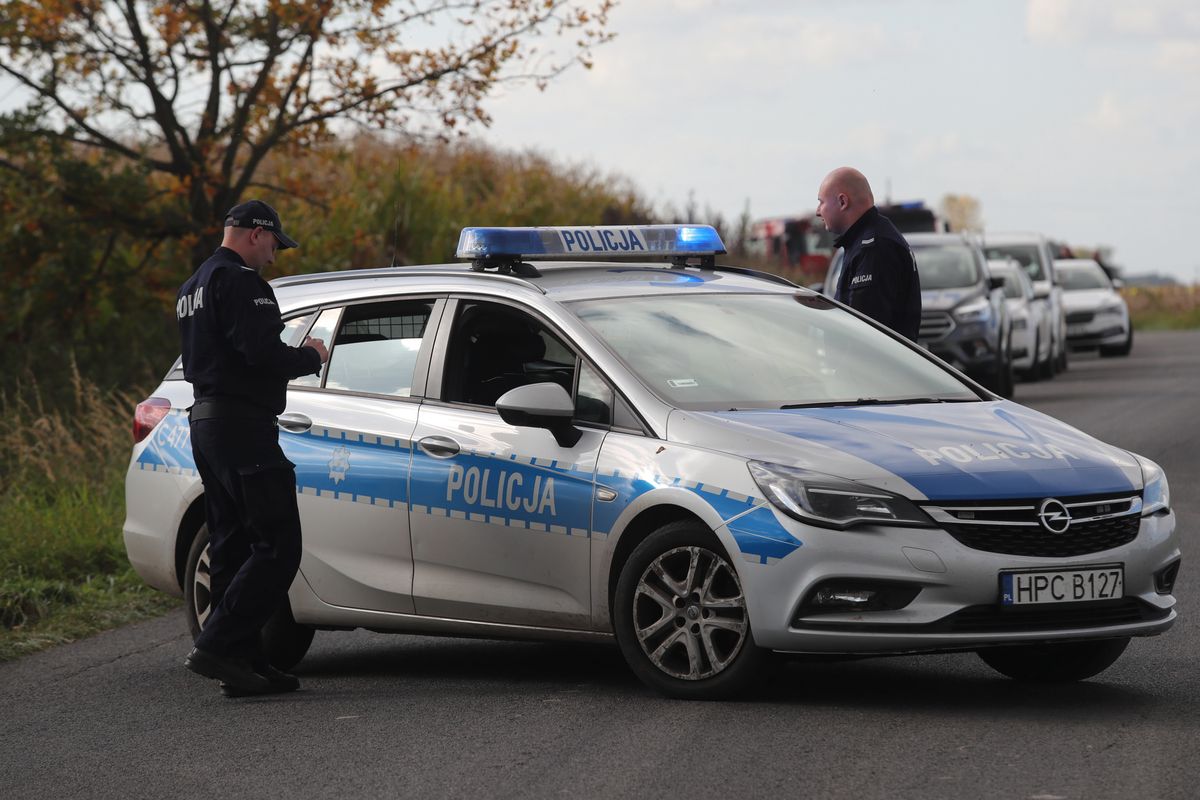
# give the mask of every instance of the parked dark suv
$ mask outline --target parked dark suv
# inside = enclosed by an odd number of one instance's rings
[[[1011,323],[1006,308],[1002,279],[990,275],[981,247],[975,240],[961,234],[934,233],[905,235],[917,261],[922,291],[922,319],[918,342],[1003,397],[1012,397],[1014,385],[1011,342]]]
[[[918,340],[921,345],[1003,397],[1012,398],[1014,388],[1010,320],[1006,308],[1002,279],[990,276],[980,244],[965,235],[949,233],[909,233],[904,235],[916,258],[922,288],[922,320]],[[843,264],[844,250],[837,249],[825,281],[810,288],[833,295]]]

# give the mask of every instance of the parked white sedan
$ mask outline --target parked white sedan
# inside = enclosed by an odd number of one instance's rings
[[[1055,269],[1064,290],[1063,304],[1066,310],[1067,340],[1071,350],[1099,350],[1101,356],[1124,356],[1130,353],[1133,341],[1133,331],[1127,305],[1105,272],[1096,261],[1089,259],[1063,259],[1055,261]]]
[[[1019,262],[1013,258],[988,260],[988,266],[991,274],[1004,280],[1005,301],[1012,324],[1012,350],[1013,368],[1029,381],[1052,376],[1052,346],[1049,317],[1045,303],[1035,302],[1048,296],[1047,290],[1037,290]]]

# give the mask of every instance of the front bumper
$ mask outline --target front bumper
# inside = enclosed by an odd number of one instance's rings
[[[1018,329],[1014,328],[1012,335],[1012,346],[1013,368],[1019,370],[1028,370],[1033,368],[1036,360],[1036,355],[1034,351],[1036,346],[1034,331],[1028,327]]]
[[[1174,596],[1157,592],[1153,575],[1180,558],[1173,512],[1143,517],[1133,542],[1100,552],[1067,558],[1025,557],[986,552],[967,547],[939,528],[864,527],[841,532],[806,526],[777,513],[780,523],[803,544],[794,553],[772,564],[742,563],[739,569],[756,644],[775,651],[803,653],[882,654],[946,650],[969,650],[993,644],[1152,635],[1169,629],[1176,617]],[[1124,600],[1013,609],[999,607],[1000,572],[1017,569],[1062,569],[1115,564],[1124,565]],[[868,580],[918,588],[916,597],[900,610],[796,615],[813,588],[830,579]]]
[[[1071,315],[1067,329],[1067,341],[1070,348],[1074,350],[1093,349],[1104,346],[1115,346],[1123,344],[1128,337],[1129,319],[1109,314],[1076,314]],[[1071,321],[1071,317],[1086,318],[1086,321]]]

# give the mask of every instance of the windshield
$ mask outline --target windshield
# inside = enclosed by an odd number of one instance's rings
[[[1055,268],[1061,271],[1059,280],[1063,287],[1064,291],[1072,291],[1110,288],[1110,281],[1098,265],[1062,265]]]
[[[988,259],[1002,259],[1008,257],[1015,258],[1033,281],[1041,281],[1049,279],[1045,276],[1044,267],[1039,256],[1039,249],[1037,245],[984,245],[985,254]]]
[[[917,265],[922,290],[936,290],[971,287],[978,283],[979,277],[978,265],[972,251],[966,245],[948,245],[942,246],[913,247],[913,252]]]
[[[926,357],[834,305],[827,298],[797,294],[746,295],[730,294],[721,296],[663,295],[634,298],[623,297],[574,302],[571,309],[658,395],[679,408],[709,411],[822,404],[853,404],[910,400],[978,400],[976,393]]]

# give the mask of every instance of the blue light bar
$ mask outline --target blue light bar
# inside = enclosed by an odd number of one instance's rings
[[[456,256],[461,259],[479,260],[511,258],[528,260],[545,259],[615,259],[708,256],[727,253],[726,249],[715,229],[708,225],[636,225],[627,226],[464,228],[461,233]]]

